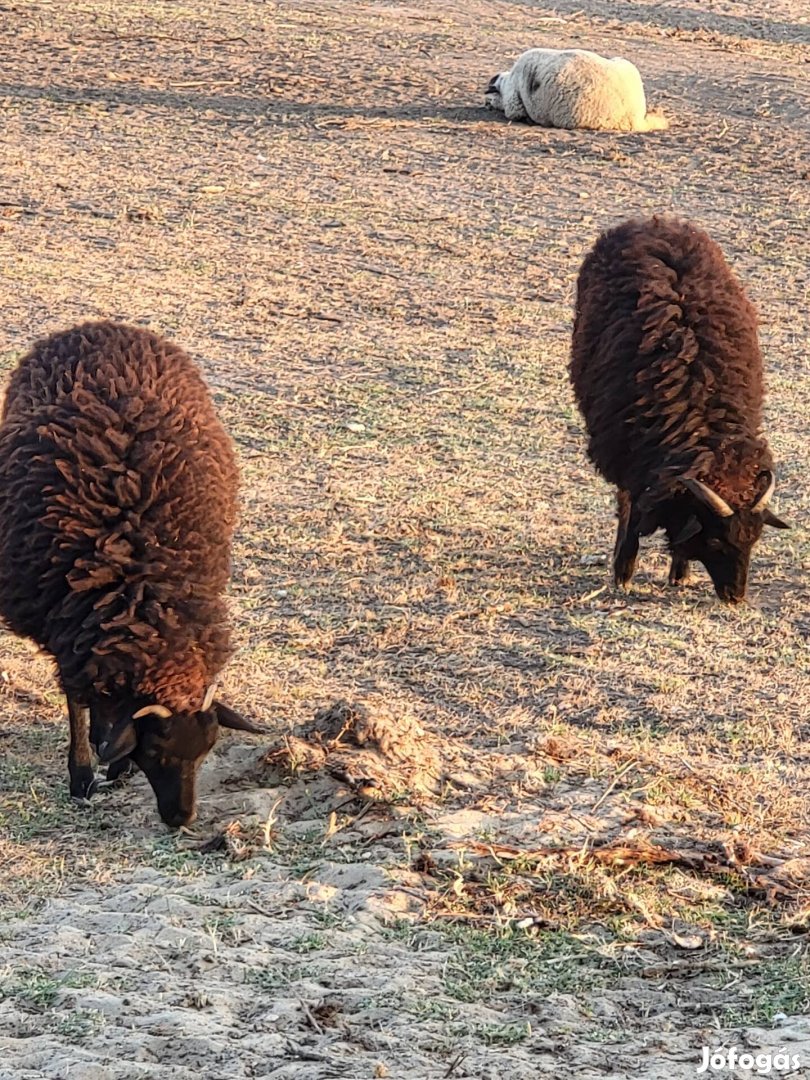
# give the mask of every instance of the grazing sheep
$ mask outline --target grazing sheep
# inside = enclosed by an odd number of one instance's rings
[[[251,731],[259,730],[213,698],[213,681],[230,654],[227,614],[222,595],[229,573],[231,538],[235,520],[238,474],[232,445],[215,414],[205,384],[194,363],[179,348],[144,329],[98,321],[38,341],[11,376],[0,427],[0,613],[14,633],[31,638],[54,658],[68,705],[71,734],[69,758],[70,792],[77,799],[87,799],[98,786],[91,764],[90,742],[114,781],[134,764],[144,771],[154,790],[162,820],[174,827],[194,820],[197,769],[217,738],[218,725]]]
[[[685,582],[691,558],[703,562],[721,599],[735,603],[745,598],[750,554],[765,525],[788,528],[768,507],[774,488],[773,459],[761,433],[762,369],[755,310],[729,268],[719,247],[702,231],[689,223],[657,216],[649,220],[628,221],[602,235],[584,261],[578,279],[570,377],[590,436],[588,454],[600,473],[618,488],[618,528],[614,559],[615,584],[627,586],[634,572],[640,537],[663,527],[671,550],[670,584]]]
[[[631,62],[619,57],[608,59],[587,50],[531,49],[521,55],[510,70],[494,76],[485,93],[485,103],[489,108],[504,112],[509,120],[529,119],[540,126],[568,129],[587,129],[643,132],[666,129],[669,123],[661,114],[647,111],[644,88],[639,71]]]

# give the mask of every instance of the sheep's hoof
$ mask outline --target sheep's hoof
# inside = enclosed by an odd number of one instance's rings
[[[116,778],[110,779],[109,777],[104,779],[98,776],[93,775],[89,783],[85,786],[83,794],[75,793],[71,792],[71,799],[78,807],[87,808],[91,806],[91,798],[98,793],[109,790],[118,786],[121,781]],[[120,779],[122,780],[129,775],[129,770],[122,774]]]
[[[105,780],[101,782],[101,787],[107,788],[120,785],[130,778],[136,772],[136,766],[130,759],[126,758],[114,762],[108,766]]]
[[[669,585],[675,587],[683,586],[689,584],[691,580],[689,560],[679,555],[674,555],[671,560],[668,578]]]
[[[97,781],[93,769],[89,766],[81,766],[70,770],[70,782],[69,787],[71,798],[81,805],[87,804],[97,789]]]

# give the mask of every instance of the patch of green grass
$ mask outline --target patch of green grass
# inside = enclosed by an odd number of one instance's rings
[[[13,796],[9,790],[5,798],[0,799],[0,828],[11,841],[21,842],[34,840],[60,830],[64,827],[65,817],[76,810],[69,801],[66,784],[62,790],[40,776],[35,776],[26,787],[14,789]],[[21,782],[27,771],[21,767],[12,778],[13,782]]]
[[[611,1027],[603,1025],[598,1025],[588,1029],[582,1033],[583,1040],[597,1042],[608,1045],[613,1044],[624,1044],[627,1040],[627,1032],[621,1027]]]
[[[317,855],[314,848],[307,851],[298,847],[293,852],[279,845],[277,849],[278,854],[293,875],[298,878],[302,878],[323,864],[326,860],[326,855],[323,847],[319,844],[319,851]],[[335,857],[334,862],[343,861]],[[334,854],[339,855],[337,849]]]
[[[777,1013],[789,1015],[806,1015],[810,1008],[810,949],[803,944],[800,951],[794,951],[790,956],[764,959],[761,964],[749,969],[744,987],[745,997],[738,995],[738,1000],[722,1009],[723,1021],[726,1026],[770,1024]],[[726,981],[718,979],[718,989]]]
[[[146,861],[155,869],[182,877],[194,877],[219,864],[221,870],[221,859],[217,860],[215,855],[201,854],[197,851],[181,846],[181,841],[173,835],[165,835],[155,838],[145,852]]]
[[[522,1041],[531,1034],[531,1026],[529,1022],[499,1023],[480,1024],[467,1022],[460,1018],[461,1007],[456,1003],[438,998],[420,997],[406,1000],[403,1007],[418,1021],[434,1020],[446,1025],[447,1033],[456,1038],[474,1038],[488,1046],[512,1046]],[[401,1007],[401,1003],[397,1003],[397,1007]]]
[[[333,863],[349,863],[357,861],[358,855],[362,848],[361,844],[357,843],[336,844],[332,842],[325,844],[325,832],[321,826],[302,833],[284,833],[277,844],[276,853],[280,861],[297,877],[302,877],[326,861]]]
[[[565,932],[546,932],[532,937],[512,929],[495,932],[459,927],[454,927],[445,932],[452,951],[444,972],[444,988],[449,996],[463,1002],[489,1001],[498,994],[545,996],[553,992],[572,993],[605,985],[607,968],[616,965]]]
[[[523,1023],[499,1024],[489,1024],[473,1029],[472,1034],[476,1035],[484,1044],[491,1047],[500,1046],[513,1046],[527,1038],[531,1033],[531,1027],[529,1022]]]
[[[203,926],[210,937],[215,950],[220,942],[227,944],[235,944],[241,939],[241,933],[237,918],[232,915],[214,915],[204,919]]]
[[[285,989],[294,984],[302,981],[307,977],[308,971],[304,965],[298,964],[291,965],[280,963],[276,966],[263,969],[256,969],[246,972],[245,980],[265,992],[273,992],[281,989]]]
[[[13,756],[5,756],[3,763],[3,768],[0,774],[0,792],[23,792],[29,789],[39,775],[40,771],[31,761],[23,760]]]
[[[410,1014],[419,1020],[434,1019],[444,1022],[454,1021],[459,1016],[459,1008],[457,1004],[445,1001],[439,998],[424,996],[410,998],[406,1003],[405,1007]]]
[[[318,932],[313,932],[299,936],[290,943],[290,948],[301,954],[306,954],[312,952],[319,951],[326,947],[327,943],[326,935]]]
[[[382,927],[379,932],[382,939],[404,943],[409,946],[412,944],[416,927],[412,921],[404,919],[397,919]]]
[[[79,1042],[95,1033],[102,1025],[103,1021],[101,1015],[97,1012],[79,1009],[61,1016],[54,1024],[52,1030],[58,1035],[70,1042]]]
[[[40,1011],[51,1008],[56,1002],[59,994],[64,988],[84,988],[96,984],[96,978],[88,973],[70,971],[60,976],[37,969],[22,972],[18,972],[15,978],[0,984],[0,998],[14,998],[28,1007]]]
[[[318,925],[324,929],[329,929],[334,928],[341,929],[345,929],[348,924],[345,917],[329,910],[327,907],[322,910],[316,911],[312,913],[312,918]]]

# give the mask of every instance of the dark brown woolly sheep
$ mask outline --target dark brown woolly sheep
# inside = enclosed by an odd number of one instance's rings
[[[217,419],[204,382],[192,360],[177,347],[145,329],[101,322],[85,324],[37,342],[11,375],[0,428],[0,613],[14,633],[30,637],[55,659],[70,718],[69,788],[74,798],[87,799],[98,786],[91,764],[90,742],[114,781],[134,763],[144,771],[156,794],[161,818],[172,827],[194,820],[197,769],[217,738],[218,725],[259,731],[213,697],[213,681],[230,654],[227,614],[222,595],[229,575],[231,538],[235,520],[238,473],[231,442]]]
[[[767,507],[774,488],[773,461],[761,432],[762,370],[755,310],[731,272],[719,247],[702,230],[682,221],[654,216],[651,220],[628,221],[602,235],[584,261],[578,279],[570,376],[590,436],[588,453],[600,473],[618,488],[618,528],[614,559],[615,584],[626,587],[635,569],[640,536],[664,528],[671,552],[670,584],[684,583],[692,558],[703,562],[721,599],[735,603],[745,598],[750,554],[765,525],[787,528]]]

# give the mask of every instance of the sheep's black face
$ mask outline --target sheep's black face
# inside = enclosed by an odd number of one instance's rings
[[[164,706],[127,697],[102,697],[91,703],[91,740],[101,761],[111,765],[119,764],[115,775],[123,774],[126,762],[131,761],[144,772],[156,796],[160,815],[164,822],[173,828],[191,823],[196,815],[196,779],[199,767],[216,742],[220,727],[265,735],[265,729],[255,725],[221,702],[214,700],[212,687],[202,705],[211,704],[194,713],[173,714]]]
[[[129,756],[145,774],[156,795],[160,817],[171,829],[189,824],[196,818],[196,780],[199,767],[216,742],[218,731],[218,722],[214,710],[204,712],[176,715],[166,719],[148,715],[136,722],[139,728],[137,745]]]
[[[695,537],[696,549],[695,556],[705,567],[711,578],[718,597],[727,603],[742,603],[746,597],[751,550],[760,537],[763,528],[762,515],[744,512],[725,519],[716,518]]]
[[[681,529],[681,535],[693,529],[693,534],[670,544],[671,550],[687,559],[701,562],[709,573],[718,597],[727,603],[739,603],[745,601],[751,553],[768,520],[764,514],[748,510],[741,510],[728,517],[720,517],[701,508]]]
[[[489,109],[494,109],[501,108],[501,83],[503,76],[501,72],[492,77],[484,93],[485,103]]]

